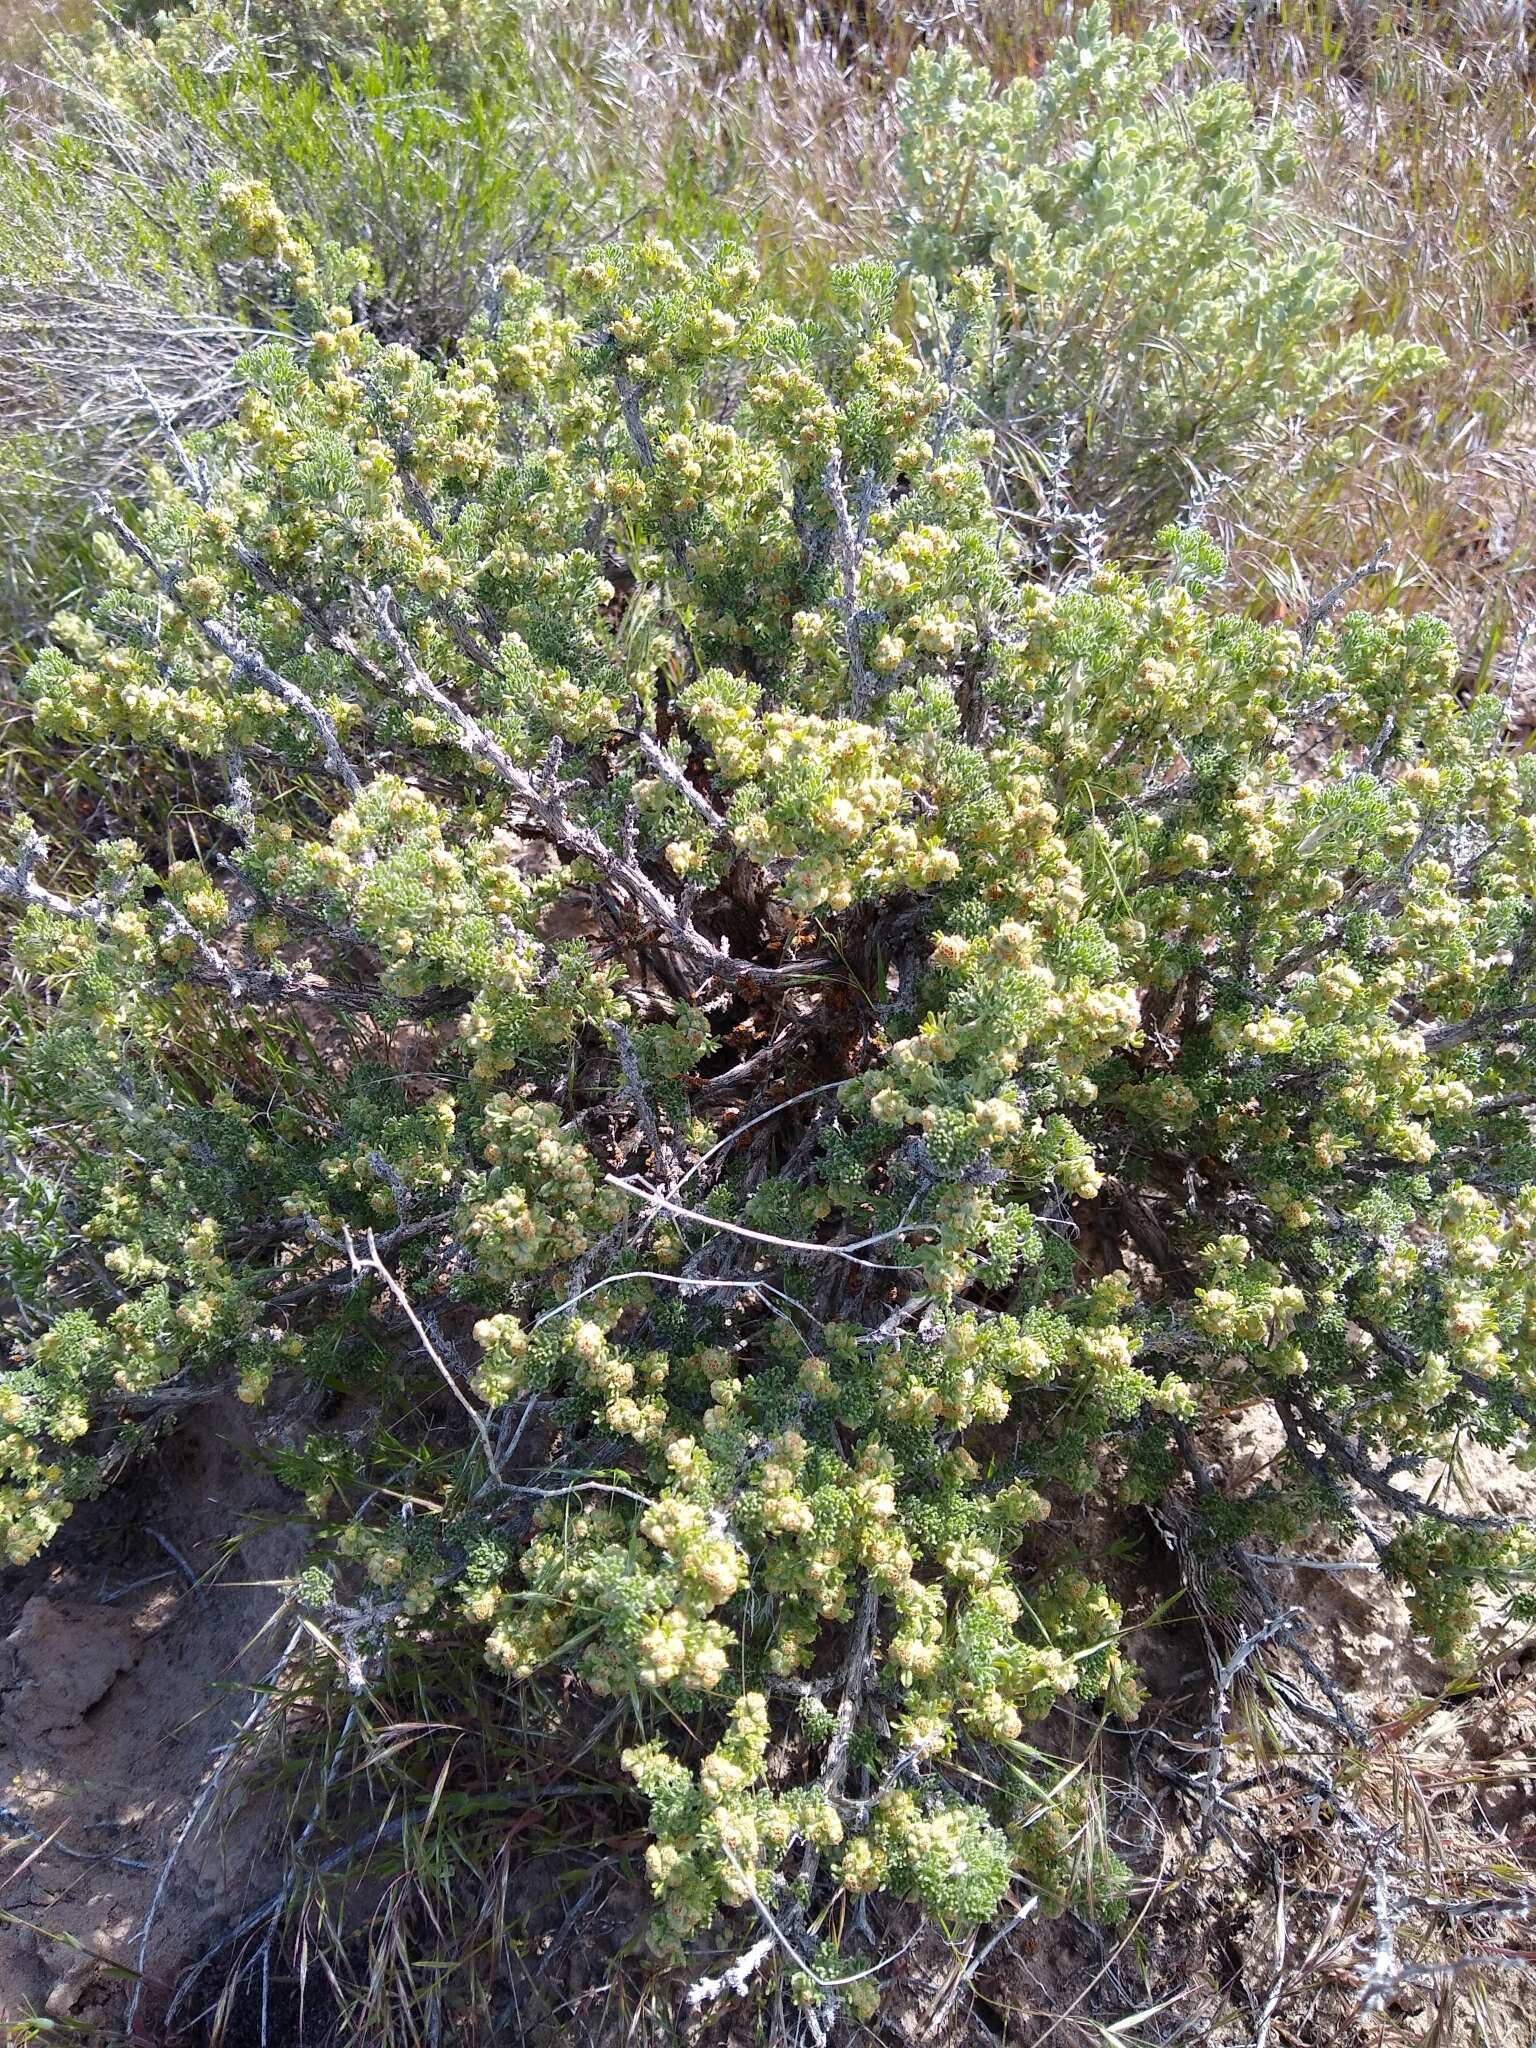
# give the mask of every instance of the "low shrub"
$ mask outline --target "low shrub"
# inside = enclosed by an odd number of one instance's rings
[[[257,338],[290,330],[293,308],[275,272],[222,266],[208,253],[214,192],[228,178],[259,179],[317,249],[367,251],[355,295],[358,314],[382,336],[438,353],[457,342],[508,260],[542,271],[641,217],[706,250],[728,233],[755,234],[813,293],[833,251],[861,253],[881,240],[888,208],[870,103],[816,45],[789,56],[741,52],[739,66],[661,14],[587,0],[524,18],[498,0],[440,8],[275,6],[253,12],[207,1],[135,26],[104,18],[90,34],[54,35],[7,111],[8,152],[0,162],[0,408],[7,422],[0,438],[0,639],[31,638],[80,576],[79,539],[97,497],[132,491],[159,433],[209,424],[234,405],[233,362]]]
[[[1285,122],[1260,122],[1248,93],[1234,80],[1174,89],[1186,46],[1176,28],[1158,24],[1135,36],[1111,34],[1107,5],[1090,7],[1040,70],[998,90],[987,70],[961,49],[915,52],[902,89],[901,167],[910,259],[941,290],[967,264],[991,267],[997,320],[984,350],[983,398],[1013,502],[1042,528],[1046,548],[1085,519],[1117,545],[1144,543],[1230,472],[1247,478],[1293,420],[1310,423],[1310,464],[1342,466],[1354,450],[1344,428],[1442,360],[1437,351],[1346,325],[1357,290],[1334,241],[1300,213],[1289,193],[1301,166],[1295,135]]]
[[[951,1928],[989,1919],[1014,1883],[1081,1898],[1023,1732],[1064,1698],[1129,1717],[1139,1701],[1116,1603],[1049,1530],[1052,1505],[1099,1491],[1133,1504],[1183,1488],[1219,1542],[1331,1520],[1366,1530],[1448,1651],[1475,1614],[1445,1584],[1524,1583],[1528,1536],[1398,1486],[1458,1438],[1523,1448],[1536,1403],[1533,917],[1536,767],[1498,750],[1499,706],[1457,699],[1453,643],[1432,620],[1316,608],[1299,631],[1256,625],[1222,601],[1220,555],[1200,533],[1169,530],[1163,574],[1109,569],[1048,589],[991,502],[965,333],[985,332],[992,274],[958,279],[943,379],[889,326],[899,280],[878,264],[838,274],[825,323],[786,314],[739,252],[699,266],[654,237],[576,265],[559,302],[516,269],[451,360],[382,341],[334,299],[269,193],[223,185],[222,252],[284,270],[304,336],[247,355],[236,417],[187,441],[97,536],[98,584],[29,674],[36,729],[59,748],[123,741],[190,795],[159,846],[106,841],[89,885],[55,887],[38,831],[11,828],[0,883],[16,907],[5,1167],[17,1356],[5,1384],[3,1509],[10,1557],[34,1556],[123,1441],[211,1373],[283,1416],[344,1390],[350,1421],[282,1454],[318,1524],[304,1598],[357,1667],[472,1637],[509,1687],[613,1702],[592,1738],[610,1781],[648,1817],[654,1948],[684,1959],[723,1914],[812,2008],[878,1996],[834,1897],[894,1896]],[[1210,1407],[1266,1401],[1285,1426],[1289,1469],[1249,1500],[1218,1499],[1191,1432]],[[190,796],[214,771],[225,788],[215,819]]]

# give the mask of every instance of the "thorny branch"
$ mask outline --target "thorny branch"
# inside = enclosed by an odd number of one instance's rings
[[[359,1278],[370,1272],[376,1274],[403,1312],[424,1353],[442,1378],[455,1400],[469,1418],[484,1455],[488,1472],[494,1477],[499,1476],[497,1457],[484,1417],[464,1392],[459,1380],[443,1356],[400,1283],[381,1257],[374,1232],[370,1229],[365,1236],[367,1256],[360,1256],[350,1229],[343,1228],[343,1241],[353,1274]]]
[[[104,522],[127,552],[147,568],[164,594],[181,608],[210,647],[227,659],[236,675],[258,685],[301,716],[319,740],[326,768],[354,798],[362,793],[363,783],[344,752],[333,720],[300,687],[274,669],[261,654],[232,629],[211,618],[203,617],[182,601],[180,576],[158,563],[152,553],[115,510],[108,508],[103,513]]]
[[[594,830],[571,816],[558,783],[540,784],[510,756],[485,728],[422,668],[400,626],[393,593],[386,587],[374,594],[373,604],[380,631],[396,657],[406,695],[427,700],[453,727],[468,756],[487,765],[512,792],[532,825],[569,854],[585,859],[653,922],[681,954],[724,982],[804,978],[810,967],[774,967],[738,959],[700,932],[685,911],[654,882],[634,856],[615,850]]]

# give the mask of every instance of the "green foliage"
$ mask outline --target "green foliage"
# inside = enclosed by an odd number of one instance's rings
[[[1380,399],[1431,357],[1341,331],[1352,290],[1327,239],[1303,232],[1283,189],[1294,159],[1283,129],[1262,127],[1235,85],[1167,95],[1177,45],[1164,30],[1131,45],[1090,12],[1038,77],[993,97],[987,75],[958,51],[915,57],[905,84],[900,199],[873,144],[882,115],[871,88],[838,112],[851,128],[844,189],[794,188],[785,105],[819,83],[807,42],[782,77],[769,53],[717,51],[657,15],[607,22],[602,10],[524,20],[497,0],[423,8],[359,2],[345,9],[276,4],[255,20],[211,3],[49,44],[46,93],[11,118],[9,159],[0,170],[0,269],[10,289],[1,395],[13,424],[0,457],[0,518],[13,533],[10,605],[24,627],[71,584],[82,506],[133,475],[159,415],[190,427],[232,404],[231,364],[252,331],[290,326],[292,303],[261,268],[210,263],[205,233],[220,182],[258,178],[316,246],[369,251],[359,308],[378,333],[439,351],[457,341],[508,259],[544,268],[642,213],[689,243],[753,234],[816,295],[838,218],[861,219],[865,244],[885,244],[903,210],[907,254],[942,293],[968,263],[989,266],[997,314],[985,383],[1013,493],[1026,508],[1071,507],[1143,542],[1217,468],[1250,469],[1279,421],[1308,416],[1327,447],[1343,397]],[[604,55],[608,34],[627,36],[635,61],[623,79]]]
[[[1425,1525],[1421,1521],[1397,1533],[1383,1555],[1383,1564],[1390,1577],[1407,1591],[1415,1625],[1445,1664],[1470,1674],[1478,1668],[1474,1652],[1482,1610],[1490,1592],[1506,1605],[1512,1619],[1528,1626],[1536,1617],[1536,1603],[1530,1584],[1536,1559],[1536,1531],[1526,1527]]]
[[[0,1480],[8,1555],[34,1556],[101,1470],[114,1425],[203,1372],[273,1401],[291,1374],[350,1389],[372,1422],[286,1457],[322,1526],[304,1597],[355,1588],[386,1651],[474,1640],[517,1698],[548,1680],[613,1705],[603,1761],[645,1804],[656,1948],[673,1956],[730,1910],[781,1912],[810,1953],[828,1890],[888,1892],[956,1929],[991,1915],[1016,1881],[1056,1901],[1116,1893],[1118,1873],[1020,1812],[1022,1733],[1065,1699],[1125,1717],[1139,1705],[1115,1600],[1041,1531],[1055,1502],[1094,1492],[1128,1454],[1144,1476],[1173,1467],[1206,1403],[1271,1402],[1292,1446],[1286,1493],[1264,1510],[1299,1528],[1355,1485],[1407,1516],[1394,1476],[1458,1437],[1523,1448],[1536,1404],[1533,1153],[1536,764],[1498,750],[1499,707],[1458,699],[1450,635],[1392,612],[1268,628],[1228,609],[1209,542],[1167,532],[1168,571],[1043,584],[988,493],[987,359],[936,373],[891,325],[898,279],[876,265],[837,278],[825,321],[788,313],[736,249],[699,264],[664,239],[624,240],[572,268],[558,294],[510,267],[460,348],[438,361],[358,319],[343,253],[316,250],[265,185],[246,176],[215,188],[219,258],[286,298],[291,332],[246,354],[234,416],[171,450],[136,509],[108,515],[89,600],[60,617],[26,684],[38,735],[63,747],[123,748],[185,799],[160,845],[102,839],[89,881],[47,880],[48,846],[24,817],[0,849],[17,995],[3,1189],[21,1219]],[[1458,1570],[1516,1572],[1505,1532],[1479,1528]],[[983,340],[972,276],[942,320]],[[807,1996],[837,1996],[820,1949]],[[1467,1623],[1431,1597],[1437,1635]]]
[[[1355,292],[1335,244],[1302,219],[1288,194],[1300,164],[1295,139],[1284,124],[1261,123],[1244,88],[1227,80],[1190,90],[1173,84],[1185,51],[1177,29],[1161,24],[1136,35],[1112,35],[1103,2],[1087,10],[1040,71],[997,90],[986,70],[960,49],[915,53],[902,89],[901,163],[911,261],[942,290],[967,265],[985,265],[991,276],[995,326],[982,345],[984,406],[997,428],[1012,497],[1049,527],[1062,510],[1104,525],[1115,540],[1145,542],[1221,472],[1250,470],[1293,416],[1313,420],[1326,444],[1329,408],[1346,395],[1378,405],[1404,382],[1441,361],[1435,350],[1340,329]]]
[[[577,166],[550,162],[551,142],[563,125],[573,141],[574,111],[539,103],[515,25],[510,22],[456,91],[446,84],[428,46],[412,38],[358,51],[348,65],[299,71],[220,8],[203,6],[147,36],[107,38],[89,58],[89,84],[135,134],[167,130],[183,138],[184,176],[207,190],[207,163],[265,182],[313,242],[366,248],[372,259],[363,303],[375,329],[435,349],[458,339],[506,261],[527,261],[553,244],[562,213],[576,209],[566,190]],[[581,206],[577,222],[584,236],[614,225],[627,203],[620,183],[606,178]]]
[[[467,69],[445,61],[452,41],[425,39],[414,9],[401,10],[400,41],[337,49],[334,63],[296,66],[290,46],[254,35],[244,14],[205,4],[134,29],[104,21],[92,35],[50,42],[42,102],[10,113],[0,173],[0,272],[8,285],[0,391],[7,423],[0,449],[0,522],[10,533],[7,605],[24,628],[81,573],[78,544],[86,507],[136,478],[159,423],[203,425],[235,404],[234,362],[259,334],[290,331],[296,310],[289,274],[265,261],[223,262],[210,234],[225,187],[255,180],[269,189],[319,253],[366,250],[355,281],[359,310],[381,333],[435,349],[457,341],[507,261],[547,261],[568,235],[599,236],[654,196],[600,151],[574,82],[549,65],[533,78],[516,23],[509,15],[479,39]]]

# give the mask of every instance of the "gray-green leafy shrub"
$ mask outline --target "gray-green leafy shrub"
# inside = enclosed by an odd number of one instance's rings
[[[997,90],[985,69],[960,49],[915,53],[901,90],[905,246],[919,274],[941,288],[968,264],[988,266],[996,319],[981,351],[986,413],[999,435],[999,461],[1018,509],[1050,525],[1062,508],[1103,525],[1114,539],[1145,542],[1221,472],[1254,469],[1285,421],[1304,419],[1324,444],[1360,406],[1376,411],[1393,391],[1440,359],[1433,350],[1346,329],[1355,287],[1330,236],[1299,215],[1288,194],[1299,167],[1295,138],[1285,124],[1262,122],[1243,87],[1224,81],[1186,89],[1175,83],[1184,49],[1177,29],[1161,24],[1133,37],[1111,34],[1107,5],[1088,8],[1039,72]],[[1331,459],[1348,459],[1342,438]]]
[[[798,167],[782,101],[817,84],[814,37],[776,69],[768,55],[680,36],[641,8],[608,16],[595,0],[521,21],[498,0],[450,8],[371,5],[350,9],[278,8],[256,18],[204,3],[137,33],[118,26],[51,46],[52,112],[27,114],[0,175],[0,275],[6,285],[0,391],[11,424],[0,479],[13,610],[25,614],[65,588],[74,560],[55,561],[58,531],[93,494],[126,486],[161,413],[177,426],[205,422],[230,400],[229,368],[249,329],[286,328],[291,308],[208,263],[205,227],[220,178],[259,177],[315,243],[368,249],[364,315],[382,334],[437,349],[452,344],[506,259],[540,266],[640,213],[704,249],[725,233],[756,233],[814,297],[823,265],[787,242],[825,247],[851,222],[870,249],[889,239],[893,199],[882,93],[851,88],[812,174]],[[905,246],[924,279],[942,291],[966,264],[986,262],[996,282],[985,378],[1010,496],[1050,534],[1088,518],[1143,544],[1213,470],[1242,469],[1250,521],[1268,487],[1253,471],[1282,421],[1306,417],[1305,459],[1338,468],[1351,447],[1344,428],[1430,358],[1345,331],[1351,286],[1329,244],[1299,221],[1284,188],[1294,166],[1285,130],[1259,124],[1238,87],[1168,92],[1178,44],[1168,30],[1131,45],[1091,11],[1039,76],[994,95],[987,74],[962,54],[916,55],[903,90]],[[622,37],[617,65],[602,55],[608,35]]]
[[[584,116],[553,74],[531,81],[511,17],[450,85],[425,43],[382,43],[342,64],[311,66],[222,5],[201,5],[137,31],[106,22],[90,37],[56,37],[49,46],[46,93],[10,116],[0,174],[0,410],[0,528],[7,536],[3,576],[17,627],[63,593],[79,566],[62,536],[81,532],[81,513],[99,494],[129,489],[157,432],[209,423],[236,402],[232,365],[256,337],[291,328],[294,308],[285,277],[260,263],[222,264],[210,252],[209,228],[225,181],[258,178],[320,249],[367,251],[357,284],[359,307],[379,332],[434,349],[456,342],[507,261],[547,260],[568,232],[598,236],[642,200],[615,165],[595,165],[585,153]]]
[[[598,176],[582,194],[574,107],[549,104],[550,79],[532,80],[514,20],[504,20],[493,47],[481,48],[473,74],[450,89],[425,42],[382,39],[344,66],[307,67],[259,39],[223,8],[202,6],[150,36],[112,38],[99,45],[89,69],[94,84],[140,131],[169,130],[184,137],[189,165],[199,146],[223,169],[262,179],[313,240],[369,251],[365,315],[378,332],[433,350],[458,340],[507,261],[529,263],[555,247],[564,216],[572,213],[583,241],[616,224],[629,196],[615,179]],[[207,174],[197,186],[206,203]]]
[[[1074,1896],[1068,1833],[1028,1772],[1023,1730],[1067,1698],[1122,1716],[1139,1703],[1115,1602],[1045,1529],[1053,1504],[1106,1488],[1132,1503],[1185,1484],[1221,1534],[1362,1519],[1446,1640],[1464,1623],[1440,1573],[1524,1580],[1526,1534],[1406,1498],[1393,1482],[1459,1436],[1521,1448],[1536,1410],[1533,907],[1536,765],[1500,752],[1497,706],[1458,702],[1449,636],[1391,613],[1269,629],[1226,609],[1210,542],[1170,532],[1165,575],[1108,570],[1053,594],[993,508],[959,352],[947,385],[889,327],[894,275],[853,271],[827,328],[787,316],[733,252],[701,269],[660,240],[583,263],[561,303],[509,272],[492,318],[441,366],[313,299],[314,266],[267,193],[227,190],[223,242],[286,264],[312,332],[248,357],[238,416],[194,440],[98,538],[100,584],[30,674],[38,732],[62,747],[126,738],[162,773],[216,770],[226,798],[213,824],[193,801],[163,848],[103,842],[89,886],[56,887],[40,835],[19,820],[0,863],[17,996],[6,1131],[13,1339],[0,1438],[8,1551],[32,1556],[96,1479],[113,1430],[211,1374],[272,1405],[319,1381],[375,1416],[285,1457],[318,1523],[305,1596],[379,1660],[473,1637],[518,1702],[549,1681],[611,1705],[599,1767],[645,1819],[657,1949],[757,1937],[772,1912],[809,2004],[864,2003],[879,1987],[820,1948],[840,1898],[896,1897],[953,1928],[988,1919],[1014,1886]],[[1283,1418],[1293,1462],[1262,1500],[1211,1499],[1191,1434],[1208,1407],[1264,1400]],[[951,332],[977,320],[986,282],[970,280]]]

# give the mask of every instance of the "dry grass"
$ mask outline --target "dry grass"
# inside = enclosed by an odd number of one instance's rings
[[[1342,239],[1361,278],[1360,308],[1392,330],[1406,331],[1445,350],[1446,366],[1420,386],[1411,409],[1359,425],[1357,463],[1307,496],[1303,520],[1284,536],[1305,575],[1322,583],[1388,541],[1405,601],[1444,610],[1456,623],[1478,676],[1513,681],[1518,621],[1536,592],[1532,551],[1536,522],[1536,359],[1530,258],[1536,203],[1529,165],[1536,157],[1536,98],[1506,45],[1457,23],[1454,10],[1429,11],[1416,28],[1401,27],[1395,14],[1360,11],[1343,26],[1325,11],[1296,9],[1242,50],[1242,66],[1261,99],[1294,117],[1305,139],[1304,191],[1319,222]]]

